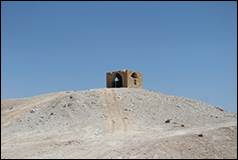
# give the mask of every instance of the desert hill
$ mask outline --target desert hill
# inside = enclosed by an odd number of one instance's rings
[[[103,88],[81,91],[66,91],[41,95],[27,98],[1,100],[1,158],[219,158],[237,158],[237,113],[226,113],[221,107],[216,107],[197,101],[182,97],[172,96],[143,89],[123,88]]]

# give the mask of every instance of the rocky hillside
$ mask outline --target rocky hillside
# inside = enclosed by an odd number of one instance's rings
[[[223,108],[211,106],[207,104],[182,97],[171,96],[142,89],[115,88],[113,89],[100,89],[81,91],[69,91],[47,94],[28,98],[7,100],[1,100],[1,158],[237,158],[237,114],[224,112]]]

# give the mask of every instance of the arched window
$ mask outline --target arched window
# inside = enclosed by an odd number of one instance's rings
[[[131,74],[131,78],[133,79],[134,85],[137,85],[137,80],[138,76],[135,72]]]
[[[123,82],[122,84],[122,78],[120,74],[118,73],[117,73],[114,78],[112,84],[113,82],[112,87],[117,88],[123,87],[122,86]]]

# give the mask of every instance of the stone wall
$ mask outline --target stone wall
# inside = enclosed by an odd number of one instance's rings
[[[128,71],[127,76],[127,78],[128,82],[127,87],[132,88],[142,88],[143,86],[143,81],[142,74],[138,72]]]

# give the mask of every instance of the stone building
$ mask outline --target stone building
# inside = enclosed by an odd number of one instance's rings
[[[122,70],[109,72],[106,73],[106,84],[107,88],[119,88],[123,87],[130,88],[142,88],[143,84],[142,74],[138,72],[127,70],[126,69]]]

